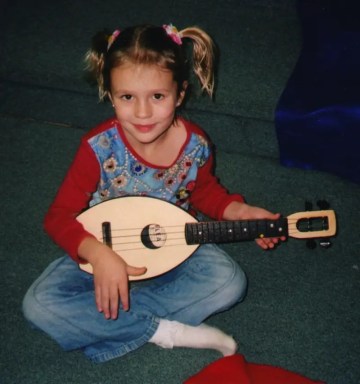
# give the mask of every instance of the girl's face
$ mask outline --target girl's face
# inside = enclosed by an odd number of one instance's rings
[[[126,137],[133,146],[143,145],[153,143],[165,135],[173,125],[176,107],[180,105],[185,95],[185,90],[182,90],[179,96],[177,84],[173,78],[172,72],[155,65],[144,65],[127,63],[113,69],[110,74],[111,84],[111,92],[110,97],[115,109],[116,116],[125,132]]]

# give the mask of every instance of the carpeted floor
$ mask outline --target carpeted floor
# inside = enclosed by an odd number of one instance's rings
[[[301,43],[294,1],[184,1],[180,3],[168,1],[73,1],[61,0],[44,3],[39,0],[14,0],[1,3],[0,28],[1,34],[0,93],[1,225],[0,260],[2,275],[0,286],[0,383],[39,384],[180,383],[220,357],[216,352],[183,349],[165,350],[149,345],[120,359],[101,365],[91,364],[79,351],[65,353],[48,337],[30,328],[21,315],[21,301],[28,287],[49,262],[63,254],[42,231],[42,219],[76,150],[81,135],[110,113],[110,106],[97,103],[96,92],[82,80],[82,57],[93,33],[105,26],[114,27],[149,21],[156,23],[171,22],[181,27],[196,23],[209,30],[221,46],[221,60],[217,98],[213,103],[200,98],[189,101],[187,116],[204,126],[217,145],[217,175],[230,190],[243,192],[249,203],[264,206],[287,215],[305,209],[305,202],[326,199],[337,213],[338,233],[330,248],[309,249],[304,241],[291,239],[275,251],[263,252],[250,242],[225,246],[249,276],[249,291],[245,302],[229,311],[212,317],[207,321],[231,333],[239,342],[239,350],[249,361],[282,367],[331,384],[358,384],[360,380],[360,310],[359,297],[360,293],[359,186],[329,173],[282,167],[279,163],[273,113],[278,99],[295,64]]]

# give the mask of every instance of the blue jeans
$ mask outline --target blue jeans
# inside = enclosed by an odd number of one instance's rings
[[[229,308],[243,299],[246,293],[247,280],[245,275],[234,260],[216,245],[208,244],[199,247],[195,253],[178,267],[159,277],[148,280],[130,283],[130,310],[125,312],[120,309],[117,320],[107,320],[98,311],[95,304],[93,276],[79,269],[78,265],[67,255],[52,262],[37,280],[30,287],[23,301],[23,311],[26,318],[34,325],[55,339],[64,350],[81,349],[93,361],[102,362],[121,356],[140,347],[150,339],[157,329],[160,319],[174,320],[191,325],[198,325],[211,315]]]

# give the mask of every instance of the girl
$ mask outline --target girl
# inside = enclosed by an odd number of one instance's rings
[[[216,349],[225,356],[235,353],[237,346],[232,337],[203,323],[210,315],[228,309],[243,299],[246,291],[246,276],[231,258],[215,245],[203,245],[189,258],[178,267],[158,277],[129,285],[128,276],[142,276],[147,268],[130,266],[109,247],[95,239],[76,219],[77,215],[86,208],[107,199],[127,195],[143,195],[155,197],[174,203],[187,210],[192,209],[217,219],[275,219],[279,216],[245,203],[241,194],[228,194],[212,173],[213,161],[212,148],[204,133],[198,126],[176,115],[184,100],[188,85],[189,71],[193,70],[203,90],[211,96],[214,88],[213,66],[213,41],[204,31],[196,27],[187,28],[179,32],[171,25],[159,26],[141,25],[114,32],[111,36],[102,31],[94,37],[92,48],[86,56],[87,68],[97,81],[100,99],[110,98],[116,116],[104,122],[84,136],[74,160],[45,218],[45,228],[54,241],[70,255],[54,261],[31,286],[24,299],[23,310],[26,318],[57,341],[65,350],[80,349],[93,361],[102,362],[125,354],[148,342],[167,348],[175,346]],[[262,249],[273,248],[279,238],[257,240]],[[80,270],[78,263],[91,263],[93,275]],[[192,48],[191,66],[185,55],[188,42]]]

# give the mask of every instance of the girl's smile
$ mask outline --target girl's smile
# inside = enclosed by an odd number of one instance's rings
[[[141,133],[147,133],[151,131],[155,126],[155,124],[141,125],[143,124],[134,124],[134,127]]]

